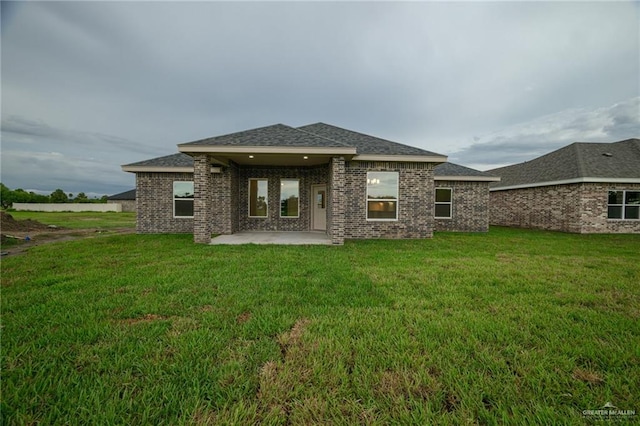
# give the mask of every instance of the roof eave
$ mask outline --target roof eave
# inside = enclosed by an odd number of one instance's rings
[[[622,184],[627,183],[640,184],[640,177],[636,178],[618,178],[596,177],[584,177],[578,178],[561,180],[541,182],[521,184],[514,185],[500,186],[490,188],[490,191],[500,191],[516,189],[521,189],[538,187],[570,184],[583,183],[620,183]]]
[[[297,146],[293,147],[285,146],[254,146],[200,145],[181,144],[177,146],[179,151],[187,154],[198,153],[242,154],[294,154],[327,155],[339,155],[352,156],[356,154],[356,148],[348,147],[311,147]]]
[[[126,165],[120,166],[124,172],[129,172],[133,173],[144,172],[151,173],[155,172],[164,173],[194,173],[194,167],[159,166],[146,166]],[[221,173],[221,168],[219,167],[211,167],[211,173]]]
[[[361,155],[357,155],[352,158],[352,161],[374,161],[397,162],[411,162],[434,163],[445,163],[447,160],[447,156],[437,155],[390,155],[368,154]]]
[[[502,179],[500,177],[488,176],[445,176],[447,175],[440,176],[436,175],[434,178],[435,181],[465,181],[488,182],[498,182]]]

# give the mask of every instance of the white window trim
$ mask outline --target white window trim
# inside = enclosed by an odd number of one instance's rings
[[[434,191],[434,218],[437,219],[452,219],[453,213],[453,188],[449,187],[436,187]],[[448,189],[450,192],[450,201],[448,202],[441,202],[435,201],[435,192],[439,189]],[[435,216],[435,206],[439,204],[444,205],[444,204],[448,204],[450,206],[449,210],[451,214],[447,217],[448,216]]]
[[[269,182],[268,178],[249,178],[248,180],[247,187],[248,191],[247,195],[247,209],[248,209],[247,213],[249,218],[263,219],[267,219],[269,216]],[[266,210],[266,216],[251,216],[250,211],[251,213],[251,206],[250,208],[251,200],[250,198],[251,194],[251,181],[261,181],[263,180],[267,182]]]
[[[176,219],[191,219],[195,217],[193,216],[177,216],[176,213],[176,203],[174,203],[178,200],[183,201],[190,201],[194,203],[194,212],[195,210],[195,202],[194,198],[176,198],[175,195],[175,189],[174,184],[177,183],[195,183],[192,181],[173,181],[172,186],[172,196],[173,214],[173,218]]]
[[[282,178],[281,177],[280,182],[282,184],[283,181],[296,181],[298,184],[298,201],[297,199],[298,205],[298,215],[294,216],[282,216],[282,211],[281,207],[282,199],[282,189],[280,189],[279,205],[279,217],[283,219],[296,219],[300,217],[300,179],[296,178]],[[281,184],[280,188],[283,186]]]
[[[397,175],[396,183],[396,187],[397,199],[369,199],[368,193],[369,185],[365,180],[366,189],[365,194],[365,211],[366,221],[377,222],[391,222],[398,221],[399,219],[400,194],[399,191],[399,172],[389,171],[384,171],[372,170],[367,172],[366,179],[369,180],[369,173],[393,173]],[[376,218],[369,218],[368,215],[369,212],[368,207],[368,201],[391,201],[396,203],[396,217],[392,219]]]
[[[607,221],[636,221],[640,220],[636,218],[625,218],[626,212],[625,207],[630,206],[637,206],[633,204],[626,204],[626,192],[640,192],[640,190],[627,190],[609,189],[607,192]],[[622,204],[610,204],[608,201],[609,192],[623,192],[622,199]],[[610,206],[621,207],[622,218],[608,218],[608,209]]]

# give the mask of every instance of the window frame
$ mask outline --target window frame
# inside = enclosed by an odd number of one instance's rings
[[[267,219],[269,216],[269,182],[268,178],[249,178],[247,185],[247,209],[248,209],[247,213],[249,218],[256,219]],[[266,208],[264,216],[251,216],[251,181],[266,181],[266,194],[265,198]]]
[[[399,220],[399,212],[400,200],[399,181],[400,177],[398,171],[371,170],[367,171],[365,184],[366,188],[365,193],[365,216],[367,221],[378,222],[393,222]],[[395,187],[396,191],[396,199],[390,199],[369,198],[369,177],[370,173],[382,173],[395,174],[396,178],[396,183]],[[395,211],[395,218],[369,218],[369,201],[395,202],[396,206]]]
[[[279,209],[279,217],[285,219],[296,219],[300,217],[300,178],[280,178],[280,184]],[[297,183],[297,207],[296,212],[297,210],[297,216],[283,216],[282,213],[282,184],[284,181],[295,182]]]
[[[177,180],[172,182],[172,196],[173,214],[173,218],[180,219],[190,219],[194,218],[194,213],[190,216],[176,215],[176,201],[191,201],[192,205],[192,210],[195,214],[195,205],[194,201],[195,197],[195,188],[194,181],[189,181]],[[176,198],[175,191],[176,191],[175,184],[178,183],[190,183],[193,187],[194,196],[191,198],[179,197],[181,198]]]
[[[453,215],[453,187],[436,187],[434,190],[434,219],[452,219]],[[437,201],[436,202],[437,198],[436,194],[438,190],[449,190],[450,198],[450,202],[441,202]],[[437,216],[435,207],[438,205],[449,205],[449,216]]]
[[[640,210],[640,204],[627,204],[627,192],[636,192],[640,193],[640,189],[638,190],[633,190],[609,189],[607,192],[607,220],[614,221],[635,221],[640,220],[640,213],[638,218],[626,218],[626,208],[628,207],[637,206]],[[609,197],[612,192],[622,192],[622,203],[609,203]],[[621,211],[621,218],[615,218],[609,217],[609,207],[620,207]]]

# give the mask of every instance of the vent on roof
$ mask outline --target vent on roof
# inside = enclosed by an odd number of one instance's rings
[[[606,152],[601,155],[608,157],[612,157],[613,155],[613,154],[609,152]]]

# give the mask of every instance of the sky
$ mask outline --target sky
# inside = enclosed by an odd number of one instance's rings
[[[135,175],[121,171],[121,165],[177,152],[178,143],[279,123],[295,126],[323,122],[447,155],[452,162],[483,170],[528,160],[573,142],[610,142],[640,136],[640,2],[260,2],[1,2],[1,180],[8,187],[50,192],[57,188],[94,195],[113,194],[135,187]]]

